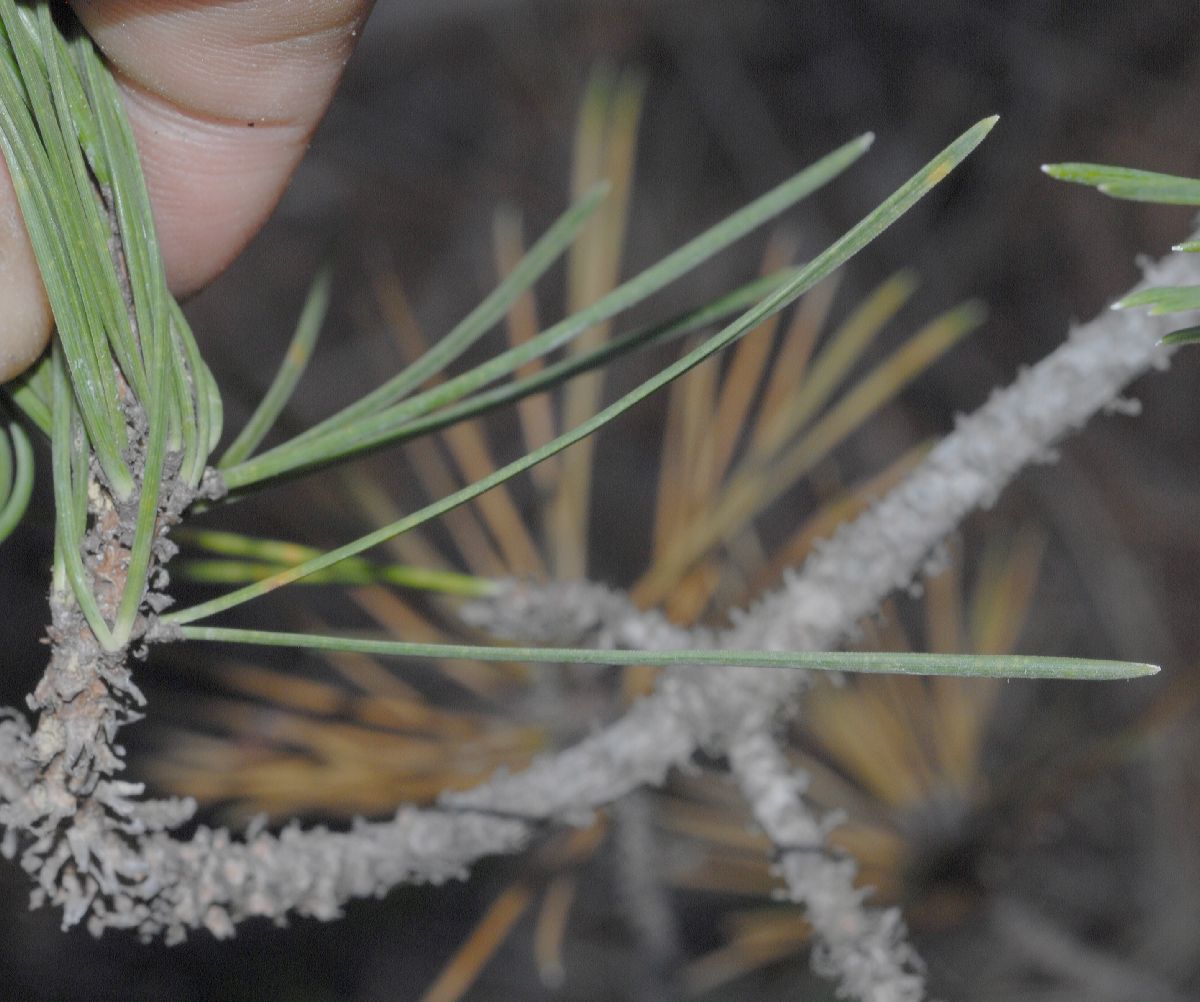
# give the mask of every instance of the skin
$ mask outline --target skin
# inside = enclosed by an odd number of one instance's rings
[[[331,97],[374,0],[75,0],[72,7],[115,69],[122,86],[151,195],[161,245],[171,286],[181,296],[197,290],[219,274],[262,226],[282,194]],[[49,308],[8,175],[0,157],[0,353],[0,382],[12,378],[38,358],[52,330]]]

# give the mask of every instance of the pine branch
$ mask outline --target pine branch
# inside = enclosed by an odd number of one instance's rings
[[[0,822],[6,827],[3,849],[9,857],[24,849],[24,864],[38,874],[41,896],[63,907],[67,924],[87,917],[90,930],[134,927],[143,935],[176,939],[201,926],[225,936],[240,919],[256,915],[282,917],[290,911],[329,918],[350,898],[380,894],[401,883],[446,880],[483,856],[517,850],[533,835],[538,818],[574,821],[646,783],[658,783],[702,747],[729,751],[741,734],[768,733],[781,712],[792,708],[808,681],[802,672],[697,668],[668,672],[658,690],[614,725],[517,775],[498,777],[473,791],[444,797],[441,810],[402,809],[391,823],[357,825],[349,834],[290,828],[277,837],[255,832],[239,843],[220,831],[201,829],[186,843],[166,834],[190,813],[187,802],[137,803],[140,786],[108,778],[122,765],[114,743],[119,723],[131,716],[138,696],[120,669],[99,655],[82,663],[54,665],[38,691],[42,718],[34,734],[15,711],[0,722]],[[987,505],[1025,464],[1048,459],[1055,443],[1112,403],[1132,379],[1167,362],[1168,350],[1155,345],[1167,322],[1108,312],[1074,331],[1067,343],[961,423],[902,484],[865,515],[838,532],[783,588],[743,614],[733,628],[716,638],[681,631],[655,614],[642,614],[623,596],[593,585],[507,588],[487,606],[495,625],[523,624],[534,610],[552,628],[565,621],[599,646],[676,647],[711,643],[798,650],[832,648],[891,591],[911,581],[932,549],[973,509]],[[1180,256],[1153,267],[1147,279],[1155,285],[1196,279],[1194,259]],[[55,760],[72,764],[62,783],[46,785],[43,766]],[[96,692],[98,702],[70,698],[85,690]],[[72,777],[83,752],[83,786]]]
[[[590,636],[597,646],[748,645],[780,650],[835,649],[862,618],[875,612],[888,594],[911,583],[930,554],[972,511],[989,506],[1023,466],[1052,459],[1055,444],[1115,402],[1130,382],[1151,369],[1165,367],[1171,350],[1156,343],[1174,323],[1107,311],[1072,331],[1066,343],[989,400],[930,451],[910,477],[859,518],[841,528],[781,588],[735,618],[736,626],[711,638],[670,627],[658,613],[642,613],[625,597],[596,585],[512,585],[492,599],[470,606],[471,622],[506,637],[523,628],[523,640],[551,642],[567,623],[579,639]],[[680,765],[700,747],[727,748],[728,738],[754,720],[768,727],[779,712],[792,706],[809,682],[805,672],[688,668],[667,672],[655,694],[635,706],[624,718],[561,755],[537,761],[529,770],[445,799],[458,806],[495,807],[503,803],[520,813],[569,814],[602,789],[609,800]],[[1143,286],[1194,278],[1200,269],[1191,257],[1172,256],[1149,268]]]
[[[731,770],[758,823],[774,845],[778,856],[778,866],[791,900],[802,906],[818,940],[812,955],[815,972],[840,983],[839,997],[872,1002],[920,1002],[925,996],[921,962],[908,941],[899,908],[876,909],[863,907],[868,892],[854,887],[857,866],[853,858],[832,853],[825,845],[831,819],[818,819],[802,800],[807,777],[793,772],[783,752],[770,733],[754,727],[738,734],[728,747]]]

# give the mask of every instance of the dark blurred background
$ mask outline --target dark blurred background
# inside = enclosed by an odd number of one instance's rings
[[[383,262],[399,279],[424,329],[444,332],[492,286],[491,214],[502,201],[522,209],[527,234],[539,233],[566,205],[576,113],[595,63],[641,70],[646,83],[625,274],[639,269],[825,152],[869,128],[878,138],[866,159],[787,217],[804,256],[840,234],[970,123],[996,112],[1002,121],[959,171],[846,269],[834,311],[842,313],[899,266],[914,266],[922,281],[906,315],[924,319],[972,296],[987,303],[989,322],[918,381],[888,413],[838,455],[847,469],[867,471],[951,422],[1060,342],[1072,320],[1092,317],[1138,279],[1137,256],[1163,254],[1194,225],[1186,209],[1115,202],[1042,176],[1042,162],[1084,160],[1200,175],[1200,9],[1194,3],[874,2],[491,0],[380,0],[337,98],[277,214],[246,254],[188,310],[227,394],[227,423],[236,428],[267,383],[321,256],[331,247],[337,270],[334,312],[293,418],[307,421],[353,398],[398,364],[373,315],[365,272]],[[1014,842],[993,918],[918,938],[938,998],[1182,999],[1200,997],[1200,871],[1196,683],[1200,662],[1200,464],[1196,460],[1200,349],[1133,388],[1143,414],[1103,418],[1063,448],[1058,464],[1028,472],[966,538],[993,520],[1042,526],[1050,539],[1024,650],[1161,661],[1165,671],[1152,682],[1104,687],[1030,687],[996,721],[997,755],[1036,745],[1047,759],[1098,733],[1139,734],[1135,747],[1088,766],[1090,781],[1036,822],[1038,838]],[[10,998],[416,999],[505,879],[503,864],[484,865],[465,885],[401,890],[382,902],[355,903],[339,925],[298,921],[287,931],[251,925],[225,946],[203,935],[173,950],[56,931],[57,915],[25,912],[26,879],[12,867],[0,870],[0,980]],[[518,939],[490,963],[467,998],[651,998],[629,963],[628,936],[600,906],[584,908],[570,935],[567,984],[558,995],[540,987]],[[50,519],[43,514],[0,552],[6,704],[17,704],[39,674]],[[602,479],[633,484],[656,463],[661,410],[650,406],[625,419],[601,449]],[[646,498],[611,489],[595,513],[596,575],[618,584],[642,540],[611,528],[647,517]],[[670,290],[643,317],[681,307],[754,274],[763,240],[754,237]],[[330,525],[278,494],[238,507],[240,525],[331,544]],[[833,998],[798,961],[734,985],[726,996]],[[637,361],[612,378],[610,392],[642,372]],[[560,306],[549,282],[543,317]]]

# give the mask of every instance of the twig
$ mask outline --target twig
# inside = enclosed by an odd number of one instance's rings
[[[823,850],[830,819],[818,819],[801,799],[806,779],[793,771],[773,736],[759,728],[741,732],[729,745],[731,770],[756,819],[779,853],[778,868],[784,879],[790,899],[801,905],[817,936],[811,959],[817,973],[840,982],[839,997],[875,1002],[920,1002],[924,997],[924,979],[919,958],[906,939],[906,931],[898,908],[873,909],[862,906],[868,892],[854,887],[857,865],[850,857],[835,856]]]
[[[138,804],[139,786],[102,778],[93,786],[68,790],[72,803],[45,805],[42,778],[52,759],[83,755],[103,766],[92,774],[106,777],[122,766],[114,741],[123,713],[109,713],[82,749],[70,742],[71,699],[40,701],[44,711],[35,734],[17,713],[0,721],[0,822],[5,826],[4,851],[39,861],[41,887],[60,905],[67,923],[89,916],[89,928],[135,927],[145,936],[181,937],[187,929],[205,926],[221,936],[248,915],[282,918],[289,910],[330,919],[349,898],[377,895],[400,883],[448,880],[485,855],[516,850],[536,827],[519,818],[577,820],[643,784],[658,783],[702,747],[725,751],[740,734],[768,733],[779,714],[791,707],[808,682],[804,672],[693,668],[668,672],[654,695],[636,704],[625,717],[566,751],[540,760],[520,775],[497,777],[473,791],[443,797],[444,811],[402,810],[391,823],[357,825],[349,834],[290,828],[277,837],[254,832],[238,843],[223,832],[201,829],[186,843],[157,830],[178,824],[188,804]],[[802,650],[832,648],[891,591],[912,581],[929,552],[973,509],[987,505],[1025,464],[1047,459],[1054,443],[1114,401],[1128,382],[1167,359],[1155,341],[1180,321],[1110,313],[1075,330],[1067,343],[958,425],[901,486],[826,543],[784,587],[748,611],[719,639],[728,646]],[[509,587],[490,606],[494,623],[509,617],[523,631],[534,630],[524,613],[537,612],[545,624],[572,620],[600,646],[676,647],[714,640],[677,630],[657,615],[640,613],[625,597],[595,586]],[[1197,280],[1193,257],[1177,254],[1151,269],[1152,284],[1171,285]],[[30,822],[49,815],[68,819],[69,827],[56,833],[54,852],[29,852],[29,840],[49,837]],[[109,682],[90,671],[78,680],[106,702]],[[63,664],[49,686],[69,685],[79,665]]]
[[[735,625],[714,639],[719,645],[782,650],[832,650],[893,591],[911,583],[926,559],[971,511],[988,506],[1023,466],[1052,459],[1054,445],[1097,413],[1112,406],[1128,383],[1153,368],[1165,366],[1170,352],[1156,341],[1181,323],[1181,317],[1144,317],[1109,311],[1073,331],[1066,343],[957,424],[904,481],[859,518],[837,530],[781,588],[735,618]],[[446,803],[479,807],[507,804],[523,813],[561,815],[614,798],[643,782],[656,782],[704,745],[724,750],[729,735],[756,724],[767,726],[800,695],[809,680],[805,673],[785,670],[692,669],[668,671],[655,694],[635,705],[624,718],[565,752],[541,759],[518,776],[503,776],[472,791],[446,796]],[[714,638],[680,633],[655,613],[642,613],[621,595],[596,585],[513,585],[490,600],[473,604],[470,621],[505,636],[520,628],[528,641],[549,641],[562,623],[591,634],[598,646],[659,646],[713,642]],[[1190,255],[1174,255],[1149,268],[1143,285],[1175,285],[1197,280],[1197,265]]]

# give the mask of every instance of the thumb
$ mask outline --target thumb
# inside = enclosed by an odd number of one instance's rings
[[[6,165],[0,156],[0,383],[13,378],[35,361],[47,344],[52,324],[50,309]]]
[[[234,4],[197,3],[193,0],[76,0],[76,14],[108,58],[125,93],[126,105],[141,157],[169,279],[175,292],[186,293],[201,287],[223,270],[264,222],[282,194],[336,86],[373,0],[241,0]],[[0,381],[13,377],[37,357],[48,339],[51,317],[7,173],[0,164]]]

